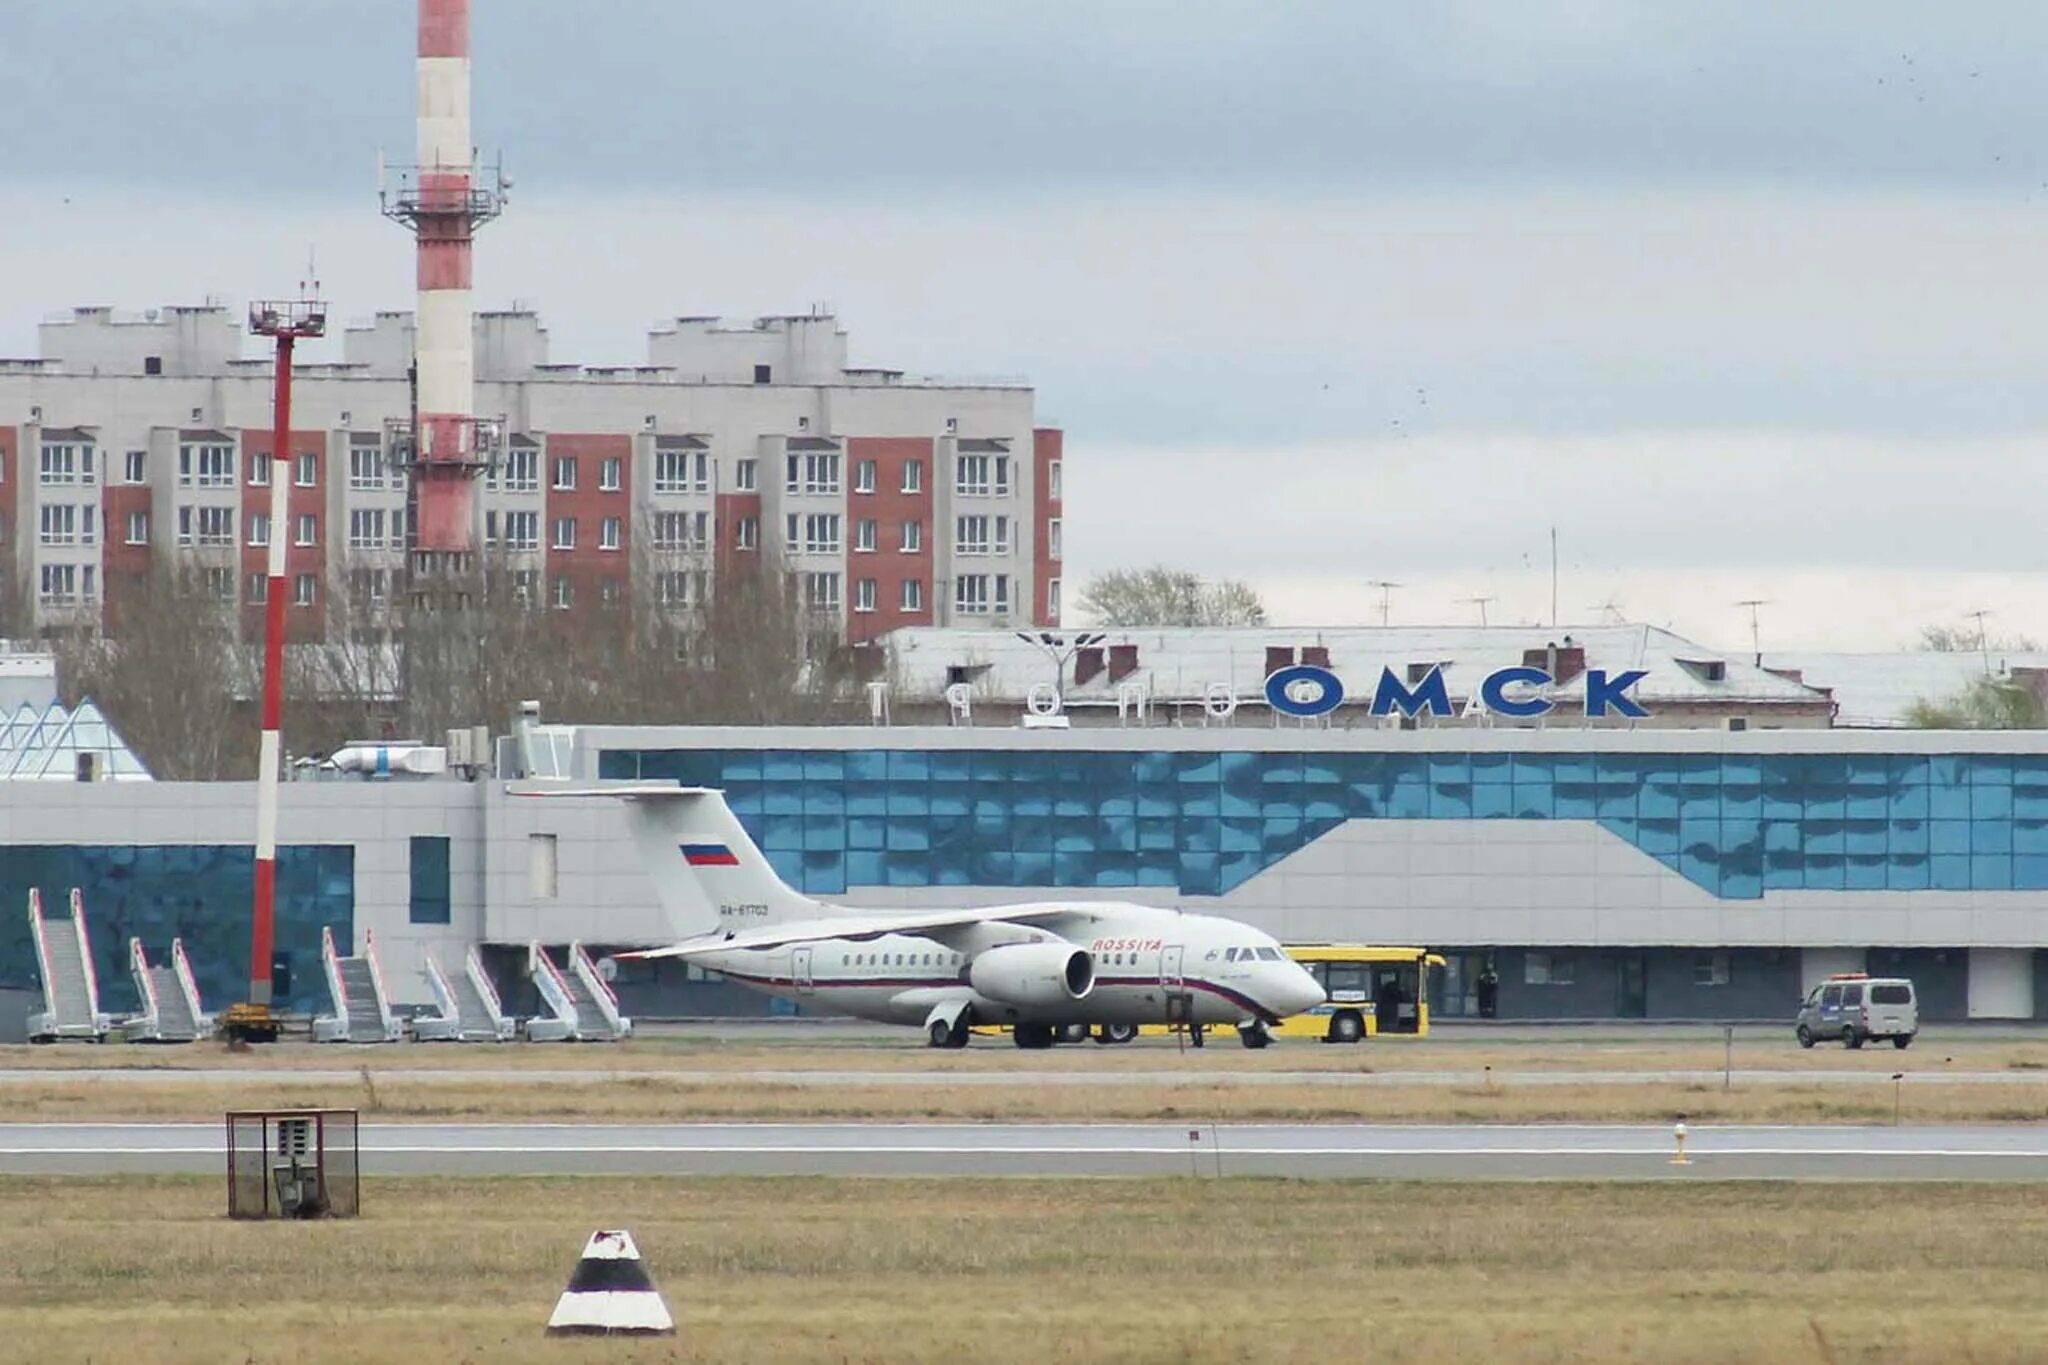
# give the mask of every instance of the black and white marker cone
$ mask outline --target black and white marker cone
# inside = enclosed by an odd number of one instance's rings
[[[591,1236],[546,1328],[549,1335],[594,1335],[615,1334],[674,1335],[674,1321],[647,1272],[630,1233],[624,1230],[599,1230]]]

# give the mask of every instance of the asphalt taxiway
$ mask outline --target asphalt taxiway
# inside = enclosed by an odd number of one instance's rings
[[[1308,1178],[1499,1179],[1964,1179],[2035,1180],[2048,1178],[2048,1129],[2018,1126],[1735,1126],[1695,1128],[1688,1137],[1688,1164],[1674,1164],[1675,1140],[1667,1127],[1339,1125],[745,1123],[664,1125],[369,1123],[360,1132],[365,1174],[526,1175],[1163,1176],[1263,1175]],[[215,1174],[224,1172],[224,1127],[217,1123],[0,1124],[0,1175]]]

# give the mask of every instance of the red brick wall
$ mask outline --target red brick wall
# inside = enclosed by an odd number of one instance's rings
[[[847,440],[847,488],[853,489],[855,467],[863,460],[874,460],[878,467],[874,494],[848,491],[845,536],[847,563],[844,597],[849,611],[848,641],[863,642],[902,626],[933,623],[933,558],[937,529],[933,524],[933,486],[939,472],[934,467],[933,440],[919,437],[853,438]],[[864,578],[876,580],[876,610],[872,613],[853,613],[857,582]],[[923,584],[923,610],[911,614],[901,610],[902,583],[913,577]],[[866,519],[877,521],[876,552],[855,552],[857,522]],[[922,491],[908,495],[901,491],[903,466],[913,459],[924,464]],[[901,524],[915,520],[923,525],[921,548],[915,555],[901,552]]]
[[[296,469],[288,470],[287,520],[283,527],[272,526],[271,535],[286,537],[286,636],[291,642],[324,638],[328,593],[326,547],[332,535],[347,535],[347,526],[327,526],[324,490],[329,475],[325,432],[294,429],[288,438],[291,455],[312,454],[316,457],[316,484],[308,489],[296,486]],[[272,454],[274,431],[247,429],[242,432],[236,483],[240,501],[235,528],[239,559],[238,599],[241,603],[241,624],[245,639],[261,640],[264,607],[247,599],[251,575],[264,575],[268,567],[268,549],[248,545],[250,516],[270,510],[270,489],[248,484],[249,462],[256,456]],[[321,521],[315,546],[298,547],[294,530],[299,516],[309,514]],[[319,583],[312,607],[296,606],[296,580],[300,574],[313,574]],[[176,527],[151,525],[152,540],[164,534],[176,535]]]
[[[572,607],[577,610],[598,606],[605,579],[618,580],[620,604],[628,600],[634,529],[632,503],[632,437],[624,434],[559,434],[547,436],[539,470],[546,499],[540,540],[545,553],[542,601],[553,604],[553,579],[566,575],[574,585]],[[576,548],[570,552],[553,550],[553,522],[565,516],[577,521]],[[567,491],[554,489],[555,460],[573,457],[577,463],[576,489]],[[600,550],[602,521],[613,516],[621,520],[620,549],[613,551]],[[603,461],[615,457],[620,463],[620,489],[608,492],[600,489]]]
[[[760,565],[759,548],[764,530],[759,525],[762,514],[762,502],[759,492],[720,494],[714,498],[712,538],[713,560],[717,574],[724,574],[740,567],[756,568]],[[738,548],[738,522],[751,517],[756,523],[755,549],[743,551]]]
[[[22,473],[18,459],[18,430],[10,426],[0,426],[0,588],[12,582],[16,551],[19,520],[18,509],[21,497]]]
[[[1049,601],[1050,583],[1055,579],[1063,579],[1061,562],[1051,557],[1050,522],[1063,517],[1062,500],[1051,497],[1050,469],[1053,463],[1063,459],[1063,431],[1055,428],[1038,428],[1033,431],[1035,547],[1032,570],[1033,590],[1032,622],[1040,626],[1056,626]],[[1062,582],[1063,597],[1068,589]]]

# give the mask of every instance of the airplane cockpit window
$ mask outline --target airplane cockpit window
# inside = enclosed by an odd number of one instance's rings
[[[1265,947],[1261,947],[1256,950],[1258,958],[1263,961],[1281,961],[1282,955],[1278,949]]]

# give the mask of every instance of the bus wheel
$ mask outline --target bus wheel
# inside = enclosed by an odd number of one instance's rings
[[[1364,1036],[1364,1027],[1362,1019],[1356,1012],[1344,1011],[1333,1016],[1328,1029],[1327,1040],[1332,1042],[1354,1044],[1360,1041]]]
[[[1016,1047],[1023,1049],[1042,1049],[1052,1047],[1054,1040],[1054,1031],[1052,1026],[1044,1024],[1017,1024],[1013,1030],[1013,1037]]]
[[[1262,1022],[1238,1028],[1240,1039],[1244,1047],[1251,1049],[1259,1049],[1268,1046],[1273,1039]]]
[[[1098,1044],[1113,1045],[1127,1044],[1134,1041],[1139,1035],[1139,1028],[1133,1023],[1103,1024],[1095,1037]]]

